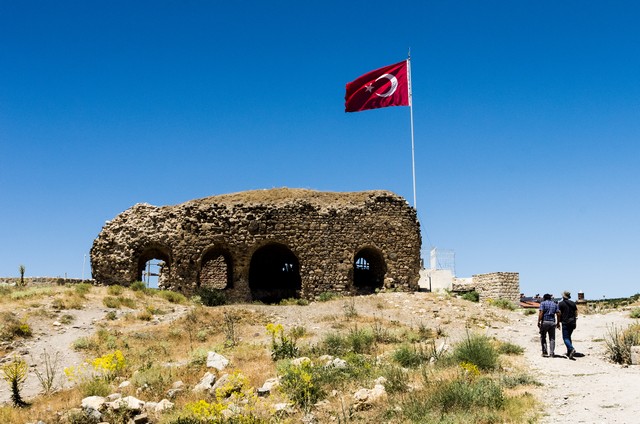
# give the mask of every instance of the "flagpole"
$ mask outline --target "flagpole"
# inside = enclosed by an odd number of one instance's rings
[[[412,162],[413,193],[413,206],[417,211],[416,190],[416,183],[415,160],[415,154],[414,131],[413,106],[412,103],[412,94],[411,75],[410,50],[409,52],[407,62],[408,89],[409,99],[410,112],[411,128],[411,140]]]

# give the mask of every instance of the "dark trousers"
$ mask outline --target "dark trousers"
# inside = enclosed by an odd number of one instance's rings
[[[567,349],[567,354],[568,354],[575,348],[572,346],[572,342],[571,337],[573,332],[576,327],[575,323],[562,323],[562,337],[564,342]]]
[[[555,322],[551,321],[543,321],[540,330],[540,336],[542,351],[543,354],[549,354],[553,357],[555,350],[555,332],[556,326]],[[547,349],[547,333],[549,338],[549,349]]]

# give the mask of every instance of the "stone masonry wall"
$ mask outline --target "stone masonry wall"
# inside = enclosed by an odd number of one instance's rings
[[[208,280],[206,258],[216,258],[219,252],[226,258],[230,273],[230,284],[226,290],[229,298],[251,300],[249,277],[253,255],[261,248],[276,246],[291,252],[297,260],[301,281],[301,297],[312,298],[323,292],[354,292],[354,259],[361,251],[374,256],[384,278],[383,287],[404,290],[418,290],[421,238],[415,210],[401,197],[387,191],[372,191],[352,193],[337,193],[295,189],[271,189],[217,196],[190,201],[179,205],[158,207],[146,204],[137,204],[106,224],[94,242],[91,252],[93,278],[100,283],[127,285],[140,278],[141,263],[156,257],[166,263],[161,281],[162,288],[190,292]]]
[[[519,277],[519,273],[507,272],[498,272],[494,273],[473,275],[472,278],[475,289],[480,294],[480,301],[484,301],[488,299],[506,299],[515,302],[519,302],[520,294]]]

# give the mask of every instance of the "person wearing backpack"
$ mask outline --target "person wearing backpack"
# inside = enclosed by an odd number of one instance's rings
[[[567,355],[569,359],[573,360],[576,353],[576,351],[572,344],[571,336],[576,327],[576,322],[578,315],[576,303],[570,300],[572,294],[568,291],[564,291],[562,295],[562,300],[557,304],[560,312],[560,321],[562,325],[562,337],[567,349]]]

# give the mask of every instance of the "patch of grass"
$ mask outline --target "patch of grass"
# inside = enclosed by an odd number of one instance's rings
[[[124,296],[116,296],[118,297],[110,296],[105,296],[103,299],[103,304],[109,308],[118,309],[124,306],[131,309],[136,309],[136,303],[134,299]]]
[[[9,290],[8,294],[10,295],[10,300],[19,300],[29,298],[44,296],[49,296],[53,294],[53,290],[48,287],[31,287],[26,289],[20,290]]]
[[[393,360],[401,366],[407,368],[415,368],[429,361],[430,357],[431,357],[424,348],[424,347],[419,344],[415,345],[409,345],[403,344],[393,352],[392,356]]]
[[[493,346],[490,339],[484,336],[472,334],[468,333],[466,338],[456,345],[453,352],[453,358],[458,362],[467,362],[476,365],[480,370],[487,371],[496,369],[498,366],[498,352]]]
[[[479,293],[476,291],[470,291],[472,292],[467,292],[462,295],[461,298],[468,301],[475,302],[479,302]]]
[[[631,347],[640,345],[640,324],[633,324],[622,330],[615,326],[609,328],[605,339],[606,349],[609,359],[618,364],[631,364]]]
[[[108,286],[107,291],[108,294],[112,296],[120,296],[124,292],[124,288],[122,286],[118,285],[110,285],[112,286]]]
[[[340,298],[342,296],[338,293],[334,292],[322,292],[316,297],[317,301],[321,302],[325,302],[336,299]]]
[[[352,319],[358,316],[358,312],[355,306],[355,301],[353,298],[343,304],[343,309],[345,318],[350,319]]]
[[[187,299],[186,298],[183,294],[176,292],[168,290],[159,290],[157,293],[158,296],[166,300],[171,303],[179,304],[183,304],[186,303]]]
[[[478,408],[500,409],[504,403],[504,395],[500,386],[492,380],[488,378],[482,378],[475,380],[460,377],[433,385],[431,395],[427,402],[429,409],[434,409],[444,412],[450,412],[455,410],[462,411]]]
[[[501,309],[510,310],[512,311],[516,309],[516,306],[514,302],[507,299],[489,299],[488,303]]]
[[[67,325],[73,323],[76,317],[70,314],[64,314],[57,320],[61,323]]]
[[[508,342],[499,342],[498,347],[498,351],[500,354],[513,355],[520,355],[524,353],[524,348],[518,345]]]
[[[5,312],[0,315],[1,318],[0,323],[0,340],[5,341],[10,341],[16,338],[27,338],[32,336],[32,329],[25,319],[21,319],[15,314],[11,312]]]
[[[282,299],[278,304],[282,306],[298,305],[299,306],[306,306],[310,303],[307,299],[297,298],[290,298],[286,299]]]
[[[56,310],[61,310],[72,309],[79,310],[83,308],[85,300],[81,295],[72,290],[73,291],[68,291],[61,297],[56,297],[52,302],[52,308]]]
[[[527,374],[522,373],[514,375],[502,375],[500,381],[503,386],[510,389],[520,386],[542,386],[542,384],[534,378]]]
[[[89,293],[92,288],[92,285],[87,283],[79,283],[74,286],[74,292],[79,296],[83,298],[84,298],[85,295]]]
[[[199,298],[201,303],[205,306],[213,307],[216,306],[224,305],[228,302],[224,290],[215,289],[207,287],[201,287],[196,290],[196,294]]]

